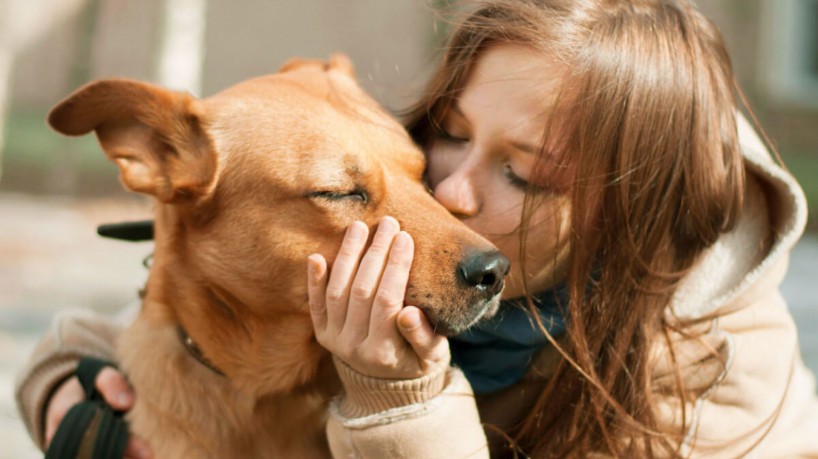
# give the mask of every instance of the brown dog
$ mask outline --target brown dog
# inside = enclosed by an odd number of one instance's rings
[[[324,434],[328,399],[340,389],[328,353],[316,343],[307,304],[306,257],[317,252],[332,261],[347,226],[356,218],[374,226],[383,215],[393,215],[416,240],[415,259],[405,302],[420,306],[440,332],[457,334],[496,306],[509,263],[491,244],[465,227],[436,202],[423,186],[424,157],[402,128],[356,85],[351,64],[343,55],[328,62],[297,60],[286,64],[277,74],[250,80],[204,100],[133,81],[107,80],[88,84],[53,108],[48,122],[61,133],[78,136],[95,130],[106,155],[120,167],[122,183],[129,189],[155,196],[155,253],[141,313],[117,344],[117,357],[139,395],[129,418],[133,433],[148,440],[158,458],[327,457],[329,453]]]

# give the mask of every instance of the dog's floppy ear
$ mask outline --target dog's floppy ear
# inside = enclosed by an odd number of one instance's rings
[[[305,68],[314,67],[324,71],[335,70],[340,71],[354,80],[356,77],[354,67],[350,59],[346,54],[338,53],[331,56],[329,62],[315,59],[296,58],[292,58],[287,61],[279,68],[278,72],[287,72]]]
[[[48,116],[49,125],[60,133],[73,136],[84,135],[94,130],[107,157],[119,167],[123,184],[130,190],[150,194],[163,202],[174,203],[200,198],[211,191],[215,185],[218,161],[216,152],[203,124],[198,101],[188,94],[175,92],[140,82],[121,79],[95,81],[79,89],[52,108]]]
[[[354,66],[350,58],[346,54],[338,53],[332,55],[329,62],[329,68],[331,69],[338,70],[346,74],[353,79],[357,78],[356,77]]]

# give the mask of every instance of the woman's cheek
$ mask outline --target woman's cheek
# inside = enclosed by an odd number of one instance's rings
[[[455,149],[441,146],[436,146],[429,150],[427,154],[427,175],[430,187],[434,188],[442,181],[456,170],[456,166],[458,162],[464,155]]]
[[[551,287],[562,280],[565,274],[570,250],[570,199],[566,196],[561,196],[544,201],[537,209],[532,216],[526,243],[526,270],[530,291],[539,291]],[[522,290],[521,278],[511,282],[518,288]],[[517,257],[519,253],[519,244],[515,248]]]

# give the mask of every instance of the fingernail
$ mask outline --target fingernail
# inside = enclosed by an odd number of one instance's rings
[[[383,229],[384,230],[390,229],[397,228],[399,229],[400,225],[394,217],[386,216],[380,220],[379,226],[379,230]]]
[[[310,255],[307,259],[307,264],[308,272],[310,275],[314,275],[317,269],[317,261],[314,257],[314,255]]]
[[[401,318],[401,325],[407,329],[411,329],[417,327],[420,323],[420,314],[413,312],[404,314]]]
[[[402,231],[397,234],[394,244],[395,249],[402,250],[406,248],[409,244],[409,240],[410,236],[405,232]]]
[[[122,392],[117,395],[117,402],[121,405],[127,405],[131,403],[131,395],[126,392]]]
[[[363,223],[358,221],[357,221],[348,227],[348,237],[354,240],[358,240],[362,238],[365,232]]]

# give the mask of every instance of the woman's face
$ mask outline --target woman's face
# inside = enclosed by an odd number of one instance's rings
[[[568,252],[568,231],[570,223],[570,187],[572,179],[570,170],[556,165],[557,148],[546,148],[543,165],[535,178],[532,174],[537,154],[541,150],[543,135],[559,81],[557,68],[541,54],[521,45],[494,45],[483,52],[472,69],[461,96],[440,123],[442,130],[428,150],[428,180],[436,199],[471,228],[492,241],[512,262],[512,270],[507,278],[503,298],[519,297],[524,293],[520,257],[519,231],[526,189],[530,180],[537,186],[536,206],[529,224],[525,255],[528,286],[532,293],[551,287],[563,279]]]

